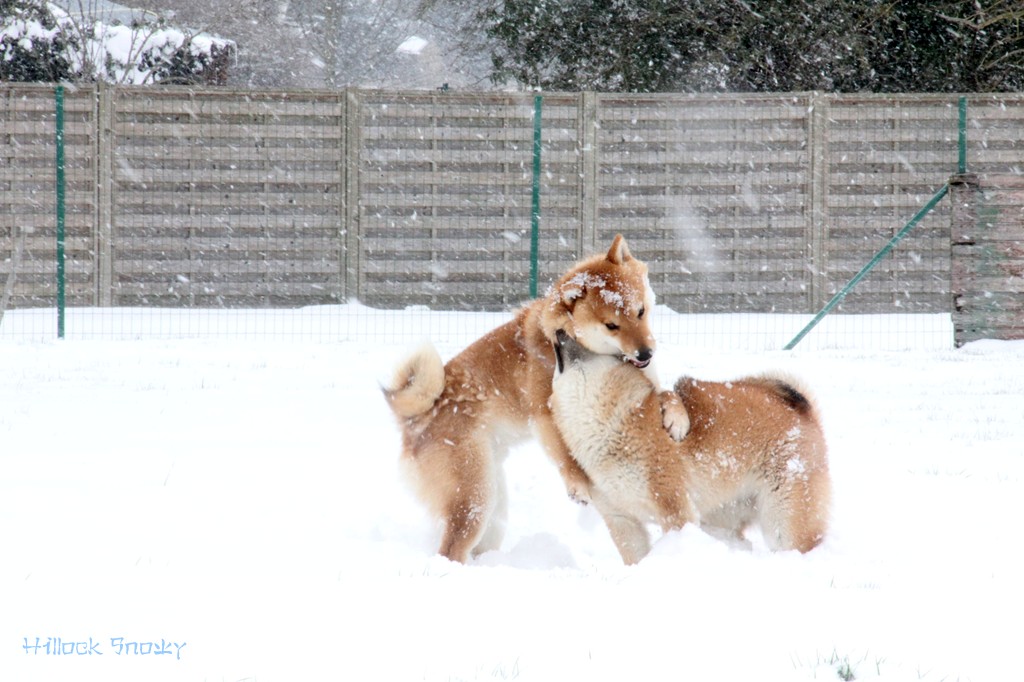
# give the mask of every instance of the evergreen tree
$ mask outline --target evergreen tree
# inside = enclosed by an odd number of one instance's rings
[[[667,0],[506,0],[491,2],[477,12],[469,30],[483,30],[492,42],[493,81],[500,83],[512,80],[527,86],[548,89],[649,92],[668,91],[791,91],[814,90],[849,92],[1024,91],[1024,9],[1018,0],[946,0],[924,3],[913,0],[707,0],[698,3]]]

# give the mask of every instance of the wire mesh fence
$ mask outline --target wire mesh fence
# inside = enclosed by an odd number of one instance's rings
[[[602,250],[618,232],[650,267],[652,284],[666,313],[662,336],[687,345],[780,348],[957,170],[957,96],[858,96],[802,94],[744,96],[543,94],[539,173],[534,171],[535,95],[362,91],[249,92],[223,89],[93,87],[67,91],[67,336],[79,338],[224,335],[324,340],[361,339],[407,343],[421,336],[469,338],[529,296],[531,271],[543,287],[579,257]],[[55,299],[54,132],[53,87],[0,85],[0,276],[6,284],[0,338],[52,338]],[[835,318],[808,337],[818,347],[829,347],[829,334],[888,336],[879,326],[934,335],[936,345],[951,347],[949,202],[930,214],[842,301]],[[970,96],[968,160],[972,168],[1019,174],[1024,156],[1018,133],[1024,120],[1024,97]],[[531,260],[532,191],[541,196],[537,259]]]
[[[47,331],[43,316],[52,317],[57,303],[56,250],[57,236],[56,183],[57,179],[56,150],[57,115],[53,88],[6,85],[0,88],[0,231],[0,276],[5,284],[0,316],[13,309],[44,310],[38,315],[20,315],[19,333],[33,335]],[[95,109],[91,97],[71,92],[63,106],[64,174],[64,241],[66,260],[67,305],[91,305],[94,301],[95,272],[90,254],[94,248],[96,155],[95,150]]]

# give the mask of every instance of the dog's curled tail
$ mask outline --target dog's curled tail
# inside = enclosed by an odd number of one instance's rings
[[[431,408],[442,393],[445,384],[444,365],[437,351],[431,344],[426,343],[408,357],[397,367],[389,385],[381,388],[393,412],[400,418],[409,418],[422,414]]]
[[[794,376],[782,373],[761,375],[756,381],[770,391],[788,407],[804,417],[819,420],[815,398],[808,388],[801,380]]]

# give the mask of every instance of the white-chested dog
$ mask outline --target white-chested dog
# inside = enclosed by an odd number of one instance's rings
[[[758,522],[771,549],[808,551],[820,543],[827,529],[831,488],[824,435],[813,402],[787,380],[766,376],[721,383],[681,377],[672,392],[660,392],[643,372],[613,356],[594,354],[563,332],[555,335],[556,370],[553,379],[552,414],[570,451],[591,480],[591,499],[603,518],[625,563],[636,563],[648,553],[651,544],[645,524],[654,521],[667,531],[695,521],[713,533],[739,537],[747,526]],[[678,428],[679,442],[663,428],[663,409],[666,404],[682,405],[690,422]]]

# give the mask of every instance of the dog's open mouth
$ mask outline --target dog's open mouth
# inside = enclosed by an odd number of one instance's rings
[[[629,362],[638,368],[643,369],[650,365],[651,359],[640,360],[636,358],[628,357],[624,356],[624,360]]]

